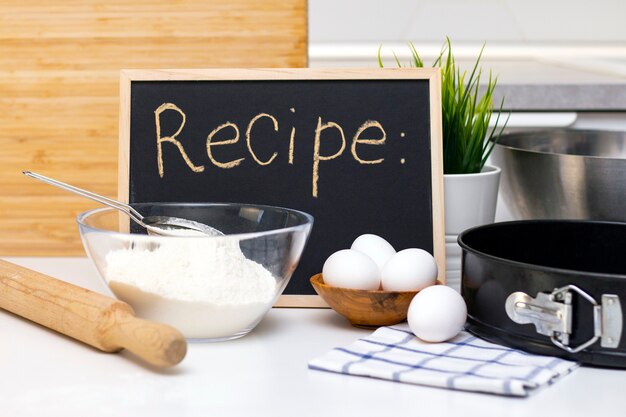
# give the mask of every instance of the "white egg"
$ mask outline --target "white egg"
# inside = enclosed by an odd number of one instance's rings
[[[429,342],[442,342],[450,339],[457,335],[463,328],[467,317],[467,307],[461,295],[456,291],[449,287],[442,285],[435,285],[424,289],[417,294],[413,299],[408,309],[407,318],[410,329],[419,339]]]
[[[370,290],[378,290],[380,286],[380,273],[376,264],[369,256],[355,250],[345,249],[334,253],[325,261],[322,272],[324,283],[332,286],[357,289]]]
[[[398,252],[390,258],[384,266],[381,273],[382,289],[392,291],[413,291],[422,289],[435,284],[438,272],[436,261],[431,254],[422,249],[410,248]]]
[[[355,239],[355,240],[352,244],[351,249],[363,253],[371,258],[377,265],[381,272],[385,264],[396,252],[392,245],[383,238],[373,234],[363,234]]]

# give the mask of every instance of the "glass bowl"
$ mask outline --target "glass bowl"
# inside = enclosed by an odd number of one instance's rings
[[[171,325],[178,329],[190,340],[215,341],[234,339],[246,335],[259,323],[284,290],[301,257],[313,224],[313,217],[306,213],[290,209],[259,205],[196,203],[149,203],[132,205],[144,216],[166,215],[193,220],[207,224],[223,232],[225,236],[150,236],[139,226],[131,222],[127,216],[111,208],[103,208],[87,211],[76,217],[85,250],[102,278],[115,296],[131,305],[138,316]]]

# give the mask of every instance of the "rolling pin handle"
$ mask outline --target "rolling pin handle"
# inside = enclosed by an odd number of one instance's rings
[[[184,336],[176,329],[167,325],[137,318],[130,312],[125,309],[114,309],[114,324],[104,331],[102,341],[110,350],[127,349],[149,363],[161,367],[171,367],[181,362],[186,355],[187,345]]]

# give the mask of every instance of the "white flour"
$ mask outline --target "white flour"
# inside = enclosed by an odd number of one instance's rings
[[[218,338],[231,336],[254,325],[271,305],[275,297],[277,281],[262,265],[246,258],[240,249],[237,241],[221,239],[195,239],[171,238],[155,248],[142,248],[136,246],[132,249],[113,250],[106,255],[106,277],[113,292],[121,299],[128,302],[135,310],[139,316],[169,324],[177,328],[188,338]]]

